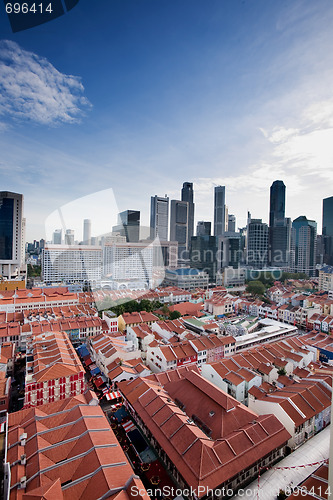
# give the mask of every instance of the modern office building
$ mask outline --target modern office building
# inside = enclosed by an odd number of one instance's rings
[[[231,214],[229,214],[228,217],[228,232],[235,232],[236,230],[236,219],[235,215]]]
[[[292,226],[291,249],[291,271],[304,273],[311,277],[315,276],[316,266],[316,246],[317,224],[314,220],[308,220],[305,216],[301,216],[293,221]]]
[[[53,233],[52,239],[52,243],[55,244],[62,244],[62,229],[56,229]]]
[[[243,262],[243,251],[241,247],[241,237],[240,233],[227,231],[223,236],[218,238],[218,246],[219,250],[218,255],[219,259],[219,268],[223,268],[227,267],[238,268]]]
[[[263,223],[261,219],[251,219],[251,217],[248,221],[247,232],[247,265],[256,268],[260,269],[268,265],[268,228],[267,224]]]
[[[325,251],[324,258],[324,263],[331,265],[333,265],[333,196],[323,199],[323,214],[322,233],[324,240]]]
[[[65,245],[73,245],[75,244],[74,235],[74,230],[70,229],[67,229],[65,233]]]
[[[285,217],[285,192],[286,188],[282,180],[278,180],[273,182],[270,189],[270,202],[269,225],[270,227],[274,226],[277,221],[282,221]]]
[[[157,237],[159,237],[160,241],[168,241],[169,212],[169,199],[166,194],[165,197],[159,197],[156,195],[151,198],[150,223],[151,233],[151,239],[153,240]]]
[[[91,245],[91,220],[89,219],[84,219],[83,224],[83,244],[86,245]]]
[[[194,200],[193,183],[188,182],[184,182],[183,187],[181,191],[181,200],[187,202],[188,204],[188,242],[190,246],[190,244],[192,236],[194,236]]]
[[[270,200],[269,223],[269,262],[271,266],[280,267],[287,269],[290,263],[291,222],[291,218],[285,218],[285,193],[286,189],[283,181],[278,180],[273,182],[270,189]]]
[[[188,236],[189,238],[188,226],[189,206],[188,202],[179,200],[171,200],[171,206],[170,229],[170,241],[178,241],[178,257],[180,261],[186,261],[188,258],[189,243]]]
[[[153,254],[153,268],[177,268],[178,264],[178,242],[172,241],[160,241],[155,244],[152,241],[154,247]]]
[[[127,210],[118,214],[118,225],[113,227],[112,231],[120,234],[121,236],[125,236],[127,242],[138,242],[140,238],[140,211],[131,210]]]
[[[311,276],[315,276],[316,254],[316,242],[317,240],[316,235],[317,225],[315,221],[309,220],[304,216],[301,216],[293,221],[292,226],[291,251],[292,258],[291,263],[291,269],[295,272],[301,272]]]
[[[214,190],[214,236],[222,236],[228,229],[228,211],[227,207],[225,203],[225,186],[217,186]]]
[[[23,216],[23,195],[21,194],[4,191],[0,193],[0,276],[6,279],[15,279],[26,275],[25,256],[25,220]]]
[[[177,288],[181,288],[183,290],[194,290],[198,288],[208,288],[209,282],[209,276],[207,272],[192,268],[182,267],[177,269],[166,269],[165,274],[164,284],[167,286],[173,286]]]
[[[196,235],[199,236],[211,236],[211,222],[205,221],[198,221],[197,226],[197,230]]]
[[[52,245],[50,244],[45,246],[42,256],[42,272],[43,280],[47,283],[88,283],[95,285],[101,280],[102,272],[102,249],[100,246],[72,245],[68,246],[58,245]]]
[[[218,238],[214,236],[206,236],[196,236],[191,238],[190,262],[191,268],[197,269],[204,272],[208,273],[210,281],[215,281],[216,274],[218,267],[217,256],[218,258]]]
[[[275,267],[288,268],[290,263],[291,230],[292,224],[290,218],[285,218],[284,220],[276,222],[275,226],[269,228],[270,254],[270,262],[271,266]]]

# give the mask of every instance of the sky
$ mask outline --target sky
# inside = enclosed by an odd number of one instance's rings
[[[268,223],[270,184],[279,178],[286,184],[286,216],[293,218],[303,215],[318,222],[318,233],[321,234],[322,199],[333,195],[333,3],[329,0],[140,0],[80,0],[77,6],[63,16],[43,25],[13,34],[4,8],[0,5],[0,189],[24,194],[28,241],[45,237],[57,222],[52,213],[66,213],[65,227],[74,227],[74,218],[82,220],[97,212],[104,224],[93,223],[92,235],[109,231],[113,225],[108,199],[114,212],[129,209],[141,211],[142,225],[149,225],[150,197],[156,195],[179,199],[183,181],[194,182],[196,220],[213,220],[213,186],[225,185],[228,212],[236,215],[238,228],[246,225],[247,211]]]

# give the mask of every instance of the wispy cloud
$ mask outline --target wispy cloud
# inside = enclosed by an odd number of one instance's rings
[[[74,123],[79,121],[84,111],[91,106],[84,94],[84,88],[79,77],[64,74],[60,72],[46,59],[23,49],[15,42],[4,40],[0,42],[0,115],[18,120],[29,121],[44,125],[53,125],[61,123]]]

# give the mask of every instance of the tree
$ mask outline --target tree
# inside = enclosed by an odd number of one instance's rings
[[[162,308],[162,311],[164,315],[169,315],[170,312],[168,307],[165,303]]]
[[[177,319],[182,316],[180,312],[176,310],[175,310],[171,312],[170,313],[170,320],[174,320]]]
[[[284,367],[281,367],[280,369],[279,367],[278,374],[282,376],[286,375],[286,371]]]
[[[260,281],[250,281],[247,286],[246,288],[246,292],[256,296],[260,296],[264,294],[265,290],[265,288],[264,284]]]

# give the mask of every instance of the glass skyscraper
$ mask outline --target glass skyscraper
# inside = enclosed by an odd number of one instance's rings
[[[324,263],[331,265],[333,265],[333,196],[323,199],[323,219],[322,232],[324,243]]]

